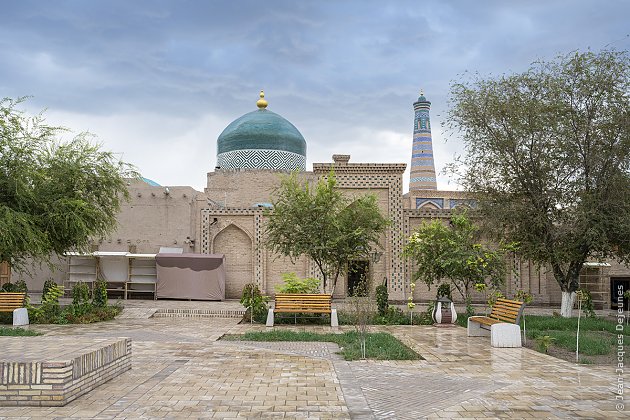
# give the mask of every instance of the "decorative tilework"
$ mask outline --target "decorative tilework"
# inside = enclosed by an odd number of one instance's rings
[[[414,125],[410,181],[410,190],[437,189],[435,170],[435,165],[433,159],[433,152],[429,111],[431,103],[422,96],[413,105],[415,110]]]
[[[254,169],[271,169],[291,171],[295,169],[305,171],[306,156],[290,152],[278,150],[250,149],[243,149],[217,154],[217,167],[224,169],[237,169],[241,168]]]
[[[440,198],[416,198],[416,208],[421,208],[424,204],[429,203],[430,203],[434,205],[440,209],[444,209],[444,199]]]

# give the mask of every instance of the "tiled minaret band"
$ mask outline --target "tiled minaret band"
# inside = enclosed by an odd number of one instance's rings
[[[437,190],[435,165],[434,163],[431,131],[429,111],[431,103],[427,100],[421,91],[420,97],[413,105],[415,113],[414,122],[413,140],[412,155],[410,171],[410,191],[415,190]]]

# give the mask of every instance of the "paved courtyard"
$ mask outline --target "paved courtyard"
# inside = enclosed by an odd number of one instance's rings
[[[628,412],[616,411],[614,390],[618,384],[614,366],[607,367],[579,366],[525,349],[493,349],[486,338],[468,338],[464,328],[439,328],[423,326],[397,326],[376,328],[392,333],[424,356],[426,360],[403,362],[345,362],[336,353],[337,345],[326,343],[270,343],[232,342],[217,340],[224,334],[266,329],[262,326],[238,324],[239,318],[203,317],[203,310],[194,317],[151,317],[159,307],[170,309],[194,308],[196,303],[174,303],[158,301],[132,305],[115,321],[91,325],[53,326],[35,326],[31,327],[59,340],[58,344],[71,343],[74,336],[101,337],[131,337],[133,341],[132,369],[64,407],[47,408],[3,407],[0,411],[0,419],[19,418],[244,418],[331,419],[511,418],[590,418],[601,419],[628,418]],[[214,305],[227,313],[240,308],[232,303]],[[314,331],[330,331],[329,327],[282,327]],[[196,307],[210,311],[213,305],[202,304]]]

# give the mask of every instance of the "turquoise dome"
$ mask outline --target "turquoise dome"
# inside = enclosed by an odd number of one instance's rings
[[[294,125],[280,115],[259,106],[260,109],[246,114],[235,120],[227,126],[219,136],[217,142],[217,167],[221,169],[268,169],[292,171],[296,169],[305,171],[306,151],[306,142],[304,138]]]

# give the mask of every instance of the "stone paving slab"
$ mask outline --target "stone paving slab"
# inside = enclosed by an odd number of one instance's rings
[[[65,407],[32,409],[12,408],[2,411],[0,418],[171,418],[360,418],[584,418],[605,419],[628,418],[627,412],[616,412],[613,391],[616,385],[615,368],[577,365],[526,349],[493,349],[486,338],[468,338],[464,328],[437,328],[421,326],[401,326],[379,327],[373,330],[390,332],[424,356],[427,360],[348,362],[336,359],[334,347],[317,343],[271,343],[239,344],[217,341],[223,334],[270,330],[263,326],[237,323],[238,319],[164,318],[137,319],[129,318],[91,325],[51,326],[31,326],[65,343],[77,335],[106,337],[120,334],[134,337],[132,369]],[[318,332],[338,332],[351,329],[343,327],[336,331],[326,326],[300,326],[275,326],[274,328]]]

